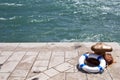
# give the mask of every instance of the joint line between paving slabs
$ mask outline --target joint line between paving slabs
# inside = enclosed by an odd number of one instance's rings
[[[39,55],[40,51],[39,51],[35,58],[31,67],[29,71],[28,72],[27,76],[25,78],[26,80],[30,72],[31,71],[34,64],[37,59],[38,55]]]
[[[64,63],[65,61],[65,51],[63,51],[64,53]]]
[[[51,56],[50,54],[49,62],[47,68],[48,71],[49,67],[51,60],[53,51],[51,51]]]
[[[21,44],[19,43],[13,51],[16,51],[17,47]]]
[[[67,80],[66,72],[64,72],[64,79]]]
[[[86,78],[86,80],[88,80],[87,72],[86,74],[85,72]]]
[[[106,68],[107,71],[112,80],[114,80],[109,70]]]

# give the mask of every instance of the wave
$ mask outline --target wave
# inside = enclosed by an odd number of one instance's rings
[[[102,36],[104,35],[102,34],[95,34],[97,35],[93,35],[85,36],[87,37],[83,40],[86,42],[90,41],[93,42],[99,42],[100,41]]]
[[[77,39],[64,39],[59,42],[79,42],[81,40]]]
[[[3,21],[7,20],[7,18],[2,18],[1,16],[0,20]]]
[[[13,3],[0,3],[0,6],[23,6],[23,4],[19,4]]]
[[[18,19],[16,18],[21,18],[23,16],[15,16],[8,18],[0,17],[1,22],[2,21],[13,20]]]
[[[103,34],[89,35],[85,34],[84,36],[84,34],[80,37],[82,38],[76,39],[71,38],[73,39],[64,39],[59,42],[100,42],[101,40],[101,36],[102,38]],[[86,38],[83,38],[84,37]]]
[[[32,23],[37,23],[48,22],[52,20],[54,20],[54,18],[44,18],[42,19],[33,19],[29,21]]]

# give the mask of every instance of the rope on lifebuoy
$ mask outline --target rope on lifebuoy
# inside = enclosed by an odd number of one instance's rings
[[[105,67],[106,67],[106,62],[102,56],[95,54],[91,54],[85,53],[87,54],[83,54],[79,59],[79,68],[80,68],[87,72],[103,72]],[[98,66],[92,67],[85,64],[85,60],[89,58],[92,58],[97,59],[100,63]]]

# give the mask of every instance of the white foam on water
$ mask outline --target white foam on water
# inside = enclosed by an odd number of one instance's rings
[[[14,17],[9,18],[9,20],[12,20],[16,19],[16,16],[12,16]]]
[[[33,23],[36,22],[37,23],[45,21],[43,20],[33,19],[29,22]]]
[[[97,35],[93,35],[87,36],[84,40],[85,42],[89,41],[93,41],[98,42],[100,41],[101,36],[104,36],[101,34],[95,34]]]
[[[99,34],[91,35],[83,34],[80,38],[76,39],[64,39],[59,42],[78,42],[80,41],[83,42],[81,41],[86,42],[100,42],[101,38],[103,35],[104,34]],[[86,38],[81,38],[84,37]]]
[[[82,40],[78,39],[64,39],[59,42],[80,42]]]
[[[8,18],[0,17],[0,20],[3,21],[11,20],[15,20],[17,18],[21,18],[23,16],[15,16]]]
[[[101,6],[100,9],[104,10],[108,10],[106,11],[111,10],[111,8],[106,6]]]
[[[19,4],[13,3],[0,3],[1,6],[23,6],[23,4]]]
[[[0,20],[3,21],[8,20],[5,18],[1,17]]]
[[[39,19],[33,19],[29,21],[32,23],[37,23],[48,22],[54,19],[55,18],[43,18]]]

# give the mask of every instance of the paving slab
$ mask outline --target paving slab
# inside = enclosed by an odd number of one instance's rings
[[[58,53],[60,53],[59,51],[56,55],[54,52],[53,52],[50,60],[49,67],[50,68],[58,65],[64,62],[65,57],[64,57],[63,51],[62,54],[60,54],[58,55]],[[61,55],[61,56],[60,56]]]
[[[0,73],[0,80],[7,80],[10,74],[11,73]]]
[[[39,80],[46,80],[50,78],[46,75],[42,73],[39,74],[33,77],[26,79],[28,80],[32,80],[36,78]]]
[[[6,56],[10,55],[9,56],[13,54],[15,52],[13,51],[1,51],[1,55],[8,55]]]
[[[20,42],[19,47],[30,48],[36,48],[34,47],[39,48],[40,48],[45,46],[46,48],[47,44],[48,43],[21,43]]]
[[[52,77],[58,74],[59,72],[56,70],[52,68],[47,70],[44,72],[44,73],[50,77]]]
[[[74,58],[67,61],[69,63],[73,65],[75,65],[79,63],[79,61],[78,61],[80,56],[78,56]]]
[[[48,79],[49,80],[65,80],[65,73],[60,73]]]
[[[27,54],[25,55],[30,55],[37,56],[39,53],[39,51],[29,51],[25,53]]]
[[[66,79],[64,80],[87,80],[87,77],[85,73],[77,72],[75,73],[66,73]],[[92,78],[92,80],[93,80],[93,79]]]
[[[47,66],[33,66],[31,70],[33,72],[42,72],[46,70],[47,70]]]
[[[75,72],[75,67],[73,67],[65,71],[65,72],[69,73],[67,72]]]
[[[35,60],[34,66],[37,67],[47,67],[49,62],[49,60],[37,60],[36,62]]]
[[[64,63],[63,63],[55,67],[55,69],[61,72],[63,72],[73,67],[74,66],[66,62]]]
[[[4,63],[1,67],[0,72],[3,72],[8,73],[6,72],[10,73],[14,70],[18,63],[19,62],[13,61],[8,61]]]
[[[15,77],[21,77],[25,78],[27,75],[29,71],[30,70],[21,70],[15,69],[17,70],[14,70],[10,76]]]
[[[75,50],[73,51],[66,51],[65,53],[65,57],[66,59],[70,59],[74,58],[78,56],[78,52]]]
[[[64,57],[65,56],[65,52],[63,51],[53,51],[52,54],[54,56],[63,56]]]
[[[37,60],[49,60],[51,56],[51,51],[40,51],[39,56],[38,54]]]
[[[31,68],[36,57],[37,56],[25,55],[19,63],[16,68],[19,69],[25,70],[30,69],[31,69]]]
[[[4,64],[10,56],[8,55],[1,55],[0,58],[0,64]]]
[[[14,52],[8,60],[9,61],[20,61],[23,57],[25,54],[25,52],[21,51],[23,52],[18,51],[20,52]]]
[[[88,80],[92,80],[90,79],[97,80],[112,80],[112,78],[107,70],[105,69],[103,73],[99,74],[101,73],[95,74],[87,74]]]
[[[24,80],[26,79],[22,77],[18,77],[12,76],[7,79],[9,80]]]
[[[19,44],[20,43],[0,43],[0,50],[3,51],[8,51],[15,50]]]

